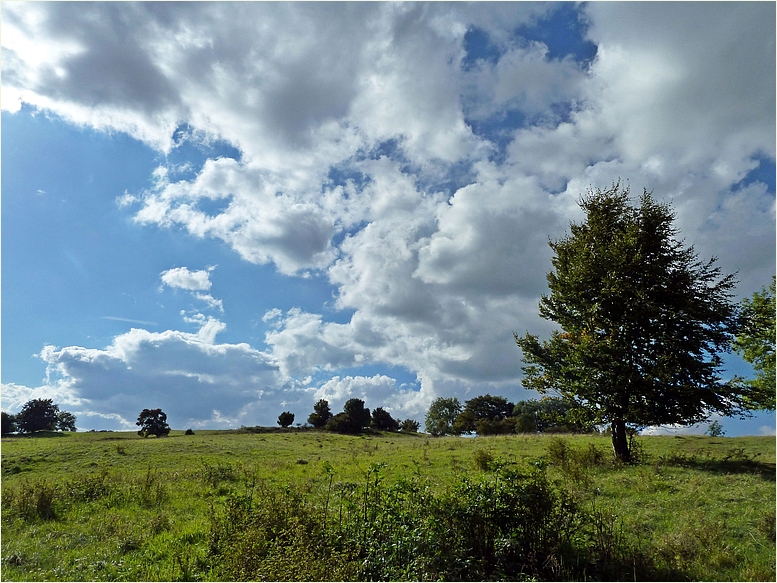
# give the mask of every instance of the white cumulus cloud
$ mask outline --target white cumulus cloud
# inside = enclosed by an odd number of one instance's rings
[[[16,112],[22,101],[94,129],[125,132],[166,154],[175,146],[174,131],[184,124],[203,140],[221,140],[240,152],[239,158],[211,158],[185,179],[163,164],[154,174],[152,187],[117,199],[141,229],[155,225],[222,242],[250,264],[271,264],[286,277],[318,277],[335,288],[333,307],[350,317],[327,322],[324,310],[270,309],[264,347],[215,343],[224,323],[201,316],[199,333],[131,331],[103,350],[72,347],[42,353],[79,394],[107,414],[126,402],[136,407],[151,392],[184,400],[189,391],[201,393],[208,420],[241,420],[260,403],[313,398],[312,391],[337,399],[364,394],[391,404],[400,396],[418,410],[442,392],[464,396],[475,390],[519,394],[520,360],[511,332],[547,333],[553,326],[538,319],[537,305],[551,261],[547,241],[562,236],[570,220],[580,219],[577,199],[591,187],[606,187],[621,177],[638,195],[644,187],[673,204],[683,236],[705,259],[716,255],[724,272],[738,272],[741,296],[760,288],[774,271],[775,195],[763,182],[741,183],[760,164],[773,164],[775,155],[775,7],[769,3],[587,3],[576,7],[523,3],[86,3],[8,3],[3,3],[3,107]],[[553,41],[521,36],[560,8],[577,12],[584,41],[596,44],[596,57],[584,64],[572,54],[551,57]],[[210,271],[180,267],[161,272],[161,281],[223,311],[222,302],[211,295]],[[422,390],[407,392],[389,376],[338,373],[369,364],[401,367],[420,380]],[[491,57],[467,62],[467,38],[477,29],[494,45]],[[311,389],[299,380],[324,373],[332,378]]]

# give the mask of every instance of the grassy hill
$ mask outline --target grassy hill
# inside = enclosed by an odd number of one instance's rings
[[[139,580],[510,579],[775,580],[775,441],[773,437],[717,438],[694,436],[644,436],[637,441],[638,464],[624,467],[613,462],[608,436],[509,436],[435,439],[423,435],[392,433],[358,436],[291,430],[265,433],[199,431],[189,436],[175,430],[167,438],[141,438],[131,432],[59,434],[2,440],[2,579],[7,580]]]

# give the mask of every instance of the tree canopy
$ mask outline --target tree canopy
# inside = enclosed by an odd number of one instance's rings
[[[452,427],[453,432],[457,434],[475,432],[484,433],[478,429],[478,423],[482,429],[486,429],[485,433],[500,433],[505,432],[495,428],[493,422],[504,420],[512,415],[514,405],[501,396],[493,396],[488,394],[475,397],[465,402],[463,410],[456,418]],[[511,427],[509,432],[513,432]]]
[[[52,399],[33,399],[24,404],[20,412],[14,417],[19,431],[26,434],[44,430],[55,430],[58,422],[60,413],[59,406],[53,403]]]
[[[425,424],[426,432],[434,436],[448,435],[453,433],[453,425],[457,417],[462,411],[462,405],[456,397],[450,398],[439,397],[433,401],[425,418]]]
[[[59,411],[57,418],[57,428],[61,431],[76,431],[76,416],[70,412],[64,411]]]
[[[169,434],[170,428],[166,421],[167,415],[159,408],[157,409],[144,409],[140,414],[136,424],[142,428],[138,431],[138,435],[145,437],[152,435],[159,437],[165,436]]]
[[[373,409],[372,418],[370,426],[374,429],[381,431],[399,431],[399,421],[394,419],[389,412],[380,407]]]
[[[2,423],[1,421],[2,431],[2,436],[9,435],[17,431],[17,427],[16,420],[15,416],[2,411],[1,413]]]
[[[527,400],[516,403],[513,413],[515,417],[515,432],[520,433],[551,432],[564,432],[585,433],[597,431],[590,418],[590,413],[585,409],[578,406],[570,400],[554,397],[545,396],[538,400]]]
[[[776,385],[775,372],[775,277],[773,276],[770,286],[754,293],[751,298],[743,299],[740,319],[741,325],[739,333],[734,342],[734,348],[745,360],[751,364],[756,372],[755,378],[744,381],[745,385],[751,389],[747,398],[749,408],[774,410]]]
[[[323,428],[329,421],[333,415],[331,412],[328,401],[324,399],[320,399],[314,406],[314,412],[309,415],[308,422],[315,428]]]
[[[629,190],[616,183],[609,190],[590,192],[579,201],[586,220],[570,224],[570,234],[551,242],[553,270],[547,276],[550,293],[540,298],[539,316],[558,323],[562,330],[554,332],[546,342],[531,334],[515,338],[525,358],[523,386],[544,393],[552,390],[588,409],[596,422],[611,424],[614,453],[622,460],[629,460],[626,425],[694,424],[708,418],[712,412],[728,415],[743,411],[744,398],[732,382],[722,382],[719,372],[721,361],[719,353],[728,349],[737,326],[737,310],[730,297],[735,282],[732,275],[722,276],[713,259],[700,263],[693,247],[685,247],[674,226],[675,214],[667,204],[659,203],[645,190],[637,206],[630,205]]]
[[[285,411],[280,414],[277,420],[278,425],[284,428],[291,426],[295,419],[295,415],[291,412]]]
[[[369,426],[371,421],[370,410],[364,406],[364,400],[353,398],[345,402],[344,411],[335,415],[326,423],[326,428],[331,431],[335,431],[341,433],[349,433],[354,434],[359,433]]]

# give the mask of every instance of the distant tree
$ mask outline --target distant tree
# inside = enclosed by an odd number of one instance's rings
[[[614,454],[621,460],[630,461],[626,425],[695,424],[715,413],[730,415],[744,412],[743,394],[732,382],[723,382],[718,371],[722,362],[719,353],[729,347],[736,329],[737,310],[730,297],[735,282],[732,275],[723,277],[713,261],[700,262],[693,247],[685,248],[673,224],[675,215],[668,205],[659,203],[645,190],[637,207],[630,205],[629,192],[616,183],[609,190],[592,192],[579,202],[585,214],[584,222],[570,225],[571,234],[551,243],[553,269],[547,276],[550,295],[540,297],[540,317],[557,322],[563,330],[553,332],[550,340],[541,342],[531,334],[515,338],[523,353],[524,386],[544,394],[552,390],[588,409],[598,423],[610,424]]]
[[[515,432],[521,434],[537,433],[539,431],[536,420],[535,415],[530,413],[520,413],[515,418]]]
[[[597,429],[592,421],[592,415],[585,408],[581,408],[572,401],[565,399],[546,396],[539,400],[520,401],[514,406],[513,416],[515,417],[517,433],[552,432],[590,433]]]
[[[76,416],[70,412],[64,411],[58,412],[57,427],[60,431],[69,431],[76,432]]]
[[[194,433],[192,429],[190,428],[185,431],[185,435],[194,435]]]
[[[715,420],[710,423],[706,432],[705,432],[707,436],[714,437],[721,437],[725,435],[722,424],[719,421]]]
[[[748,362],[752,365],[756,372],[755,378],[744,381],[744,386],[748,388],[747,403],[748,408],[755,409],[775,410],[776,381],[775,376],[775,335],[776,331],[775,290],[775,279],[774,275],[770,286],[754,293],[752,297],[743,300],[740,318],[740,330],[733,344],[734,349]]]
[[[294,421],[295,415],[290,412],[282,412],[279,416],[277,422],[282,428],[286,428],[292,425]]]
[[[1,420],[2,430],[2,436],[13,434],[17,431],[17,427],[16,420],[15,416],[7,413],[3,411],[1,414],[2,422]]]
[[[453,432],[458,434],[463,433],[470,433],[476,431],[478,422],[483,421],[493,422],[502,420],[512,415],[514,405],[501,396],[493,396],[487,394],[466,401],[462,411],[454,422],[453,428]],[[484,427],[488,426],[487,431],[496,431],[502,424],[491,424],[481,425]],[[512,433],[512,429],[508,432]]]
[[[515,433],[516,423],[516,419],[512,417],[503,417],[505,418],[493,419],[480,419],[475,422],[475,431],[479,436],[488,435],[502,435]]]
[[[399,431],[407,433],[417,433],[420,428],[420,423],[413,419],[404,419],[399,424]]]
[[[372,418],[370,426],[374,429],[381,431],[399,431],[399,422],[391,417],[390,413],[379,407],[372,411]]]
[[[370,410],[364,406],[364,401],[359,399],[354,398],[348,400],[344,406],[344,411],[333,416],[329,421],[326,426],[328,430],[337,432],[354,434],[359,433],[369,426],[371,421]]]
[[[450,398],[439,397],[433,401],[426,415],[425,422],[426,432],[434,436],[448,435],[453,433],[453,424],[458,416],[462,411],[462,405],[456,397]]]
[[[308,418],[308,422],[315,428],[323,428],[329,421],[333,415],[331,412],[328,401],[324,399],[320,399],[314,406],[314,411]]]
[[[140,414],[136,424],[142,428],[138,431],[138,435],[142,435],[145,439],[148,435],[153,435],[157,437],[165,436],[169,434],[170,428],[166,421],[167,415],[159,408],[157,409],[144,409]]]
[[[59,409],[58,405],[53,403],[52,399],[33,399],[24,404],[19,414],[15,415],[19,432],[27,434],[43,430],[55,430],[58,421]]]

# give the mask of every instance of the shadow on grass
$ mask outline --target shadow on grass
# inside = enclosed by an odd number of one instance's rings
[[[768,481],[775,482],[775,477],[777,469],[774,463],[767,463],[761,462],[751,459],[699,459],[694,456],[672,456],[671,458],[660,460],[660,464],[672,466],[684,467],[717,474],[751,474],[758,475]]]
[[[8,438],[11,439],[39,438],[60,437],[66,437],[66,433],[55,431],[37,431],[32,433],[26,434],[10,434],[1,436],[4,439]]]

